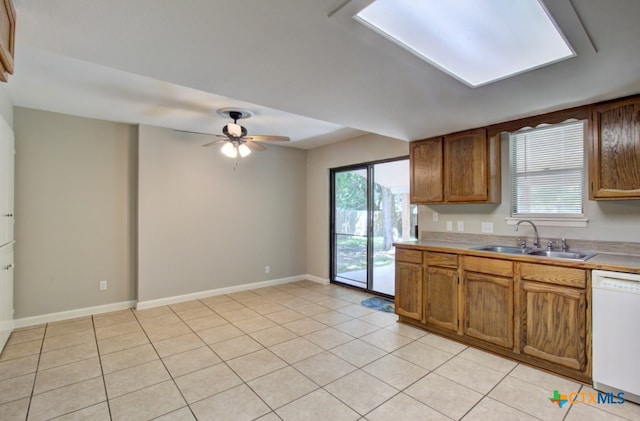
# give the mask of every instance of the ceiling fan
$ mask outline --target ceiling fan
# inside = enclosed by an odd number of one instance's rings
[[[251,153],[251,150],[262,151],[267,148],[256,142],[269,142],[278,141],[283,142],[290,141],[290,137],[280,136],[256,135],[248,136],[247,129],[236,122],[240,119],[247,118],[252,116],[251,112],[232,109],[222,109],[217,112],[226,117],[233,119],[233,123],[228,123],[222,128],[223,135],[214,135],[220,139],[212,141],[202,146],[206,147],[218,144],[223,144],[221,150],[223,154],[231,158],[241,157],[245,157]]]

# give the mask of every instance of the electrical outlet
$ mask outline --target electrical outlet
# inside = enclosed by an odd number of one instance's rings
[[[457,231],[459,232],[463,232],[464,230],[464,221],[457,221]]]
[[[451,221],[446,221],[446,230],[449,231],[453,231],[453,222]]]
[[[271,269],[269,265],[268,265],[266,266],[265,267],[265,273],[268,274],[270,273]]]
[[[484,233],[493,233],[494,231],[494,224],[491,222],[482,222],[481,227],[481,232]]]
[[[108,281],[106,280],[100,280],[99,285],[99,290],[102,291],[107,290],[108,288]]]
[[[436,222],[439,220],[439,216],[438,212],[433,212],[433,221]]]

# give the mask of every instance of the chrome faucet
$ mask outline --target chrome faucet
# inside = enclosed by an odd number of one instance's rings
[[[532,221],[528,220],[520,220],[515,224],[514,231],[518,231],[518,229],[521,223],[525,222],[531,224],[535,232],[535,239],[533,245],[535,248],[539,248],[539,236],[538,231],[536,226]]]

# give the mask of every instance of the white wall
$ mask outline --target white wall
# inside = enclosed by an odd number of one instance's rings
[[[307,156],[307,218],[309,222],[306,227],[308,240],[307,247],[307,273],[325,279],[329,279],[329,233],[330,211],[330,189],[329,185],[330,169],[343,166],[409,155],[409,143],[401,140],[370,134],[322,147],[309,150]]]
[[[16,144],[15,205],[15,317],[20,318],[127,301],[135,299],[135,218],[136,128],[128,125],[16,107],[14,111],[14,128]],[[98,286],[101,279],[108,279],[108,289],[100,292]]]
[[[5,83],[0,83],[0,114],[9,125],[11,127],[13,127],[13,103],[9,97]]]
[[[147,126],[139,126],[139,186],[138,243],[139,279],[138,300],[145,301],[262,281],[306,274],[306,194],[305,150],[269,145],[266,151],[253,153],[237,162],[222,155],[219,146],[204,148],[200,146],[212,139],[207,137]],[[271,266],[271,273],[265,274],[266,265]]]
[[[446,221],[452,221],[454,232],[457,226],[457,221],[463,221],[465,233],[480,234],[482,222],[493,222],[495,235],[511,235],[515,238],[520,236],[533,237],[533,230],[524,224],[516,234],[513,225],[507,225],[505,218],[510,216],[510,193],[508,139],[503,139],[501,144],[502,150],[502,200],[500,204],[490,205],[471,205],[467,204],[451,205],[437,205],[419,206],[419,230],[423,231],[446,232]],[[562,238],[573,239],[630,242],[640,242],[640,200],[620,201],[590,201],[585,198],[585,215],[589,220],[587,228],[573,228],[544,226],[538,225],[540,237],[545,238]],[[439,213],[438,222],[433,222],[433,212]],[[589,181],[585,180],[585,190]],[[588,161],[585,156],[585,166]]]

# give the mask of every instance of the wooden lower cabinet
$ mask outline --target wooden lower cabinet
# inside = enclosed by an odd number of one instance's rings
[[[396,314],[418,320],[422,320],[423,316],[423,279],[422,264],[402,262],[396,262],[395,275],[395,310]]]
[[[514,313],[513,292],[513,280],[493,275],[465,272],[463,281],[464,312],[463,316],[464,324],[464,334],[474,338],[510,349],[513,347],[513,317]]]
[[[587,319],[586,294],[582,289],[525,281],[521,287],[521,317],[522,353],[576,370],[584,371],[587,365],[586,340],[586,323]]]
[[[427,266],[425,270],[425,294],[426,298],[425,319],[427,325],[431,325],[453,331],[458,330],[458,273],[457,269],[439,267]]]
[[[551,262],[520,261],[438,251],[405,249],[400,254],[396,253],[396,311],[401,321],[473,346],[483,349],[587,383],[591,381],[591,320],[589,307],[591,284],[589,270],[566,265],[555,265]]]

